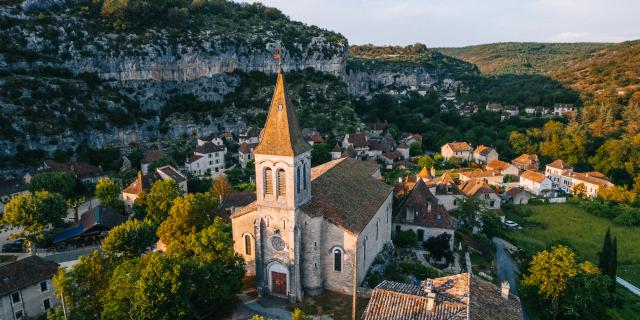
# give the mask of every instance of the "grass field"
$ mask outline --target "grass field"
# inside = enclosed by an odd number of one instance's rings
[[[507,218],[518,222],[524,226],[523,230],[509,231],[508,236],[517,242],[517,244],[529,253],[535,253],[549,244],[558,241],[566,242],[583,258],[591,261],[597,264],[598,258],[598,253],[601,249],[604,236],[608,227],[611,227],[612,236],[618,237],[618,275],[637,286],[640,286],[640,227],[623,227],[615,225],[609,220],[591,215],[577,206],[570,204],[547,204],[545,205],[532,205],[526,206],[532,210],[532,214],[524,218],[506,210]]]

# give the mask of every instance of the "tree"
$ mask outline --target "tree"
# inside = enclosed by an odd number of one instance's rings
[[[227,179],[226,176],[221,174],[216,177],[211,187],[210,192],[217,200],[221,203],[225,195],[226,195],[233,191],[233,189],[231,185]]]
[[[413,142],[410,146],[410,154],[411,156],[415,156],[419,155],[423,153],[422,146],[421,144],[417,142]]]
[[[312,147],[311,156],[312,162],[312,166],[320,165],[329,161],[331,161],[331,156],[330,151],[331,149],[327,144],[323,143],[314,143]]]
[[[119,199],[120,193],[120,188],[115,182],[108,178],[101,178],[96,185],[95,196],[99,199],[101,204],[104,206],[116,209],[123,209],[123,202]]]
[[[579,183],[572,186],[571,189],[574,195],[578,196],[577,197],[585,199],[587,196],[587,191],[586,187],[583,183]]]
[[[17,195],[6,204],[2,218],[2,223],[14,227],[21,227],[23,230],[12,235],[27,238],[30,242],[32,254],[35,254],[35,242],[42,238],[45,230],[49,225],[58,223],[67,215],[67,208],[64,200],[60,194],[42,191]]]
[[[145,222],[135,219],[130,219],[124,223],[115,227],[110,230],[108,235],[102,242],[102,249],[107,255],[114,256],[137,257],[143,253],[157,241],[156,234],[156,228],[149,222]]]
[[[453,261],[453,253],[451,250],[451,235],[447,233],[443,233],[435,237],[429,237],[424,243],[424,247],[435,259],[440,260],[444,257],[448,265]]]
[[[175,246],[179,247],[183,247],[188,235],[196,233],[203,229],[210,223],[210,218],[209,214],[217,207],[218,201],[209,194],[201,193],[187,195],[176,199],[170,211],[169,217],[163,221],[158,229],[157,234],[161,241],[170,248]]]
[[[607,274],[609,268],[611,264],[611,253],[612,255],[611,246],[611,239],[610,228],[608,228],[604,238],[603,243],[602,249],[599,254],[599,261],[598,266],[603,273],[603,274]]]
[[[134,257],[123,261],[113,270],[107,287],[101,300],[103,307],[100,318],[105,320],[132,319],[131,312],[134,303],[133,299],[136,288],[137,280],[140,279],[140,273],[143,268],[142,260],[138,257]]]
[[[193,285],[190,277],[191,269],[186,263],[178,259],[166,256],[160,253],[152,253],[144,257],[143,262],[144,267],[140,271],[139,275],[134,286],[135,290],[130,292],[133,302],[130,312],[130,318],[137,319],[185,319],[190,318],[194,313],[194,308],[190,301],[190,292]]]
[[[625,186],[613,186],[609,187],[602,187],[598,189],[598,198],[603,199],[601,200],[609,201],[617,203],[626,203],[630,204],[635,202],[637,198],[637,194],[632,191],[628,190]]]
[[[500,236],[502,233],[502,223],[500,219],[493,213],[486,210],[480,213],[480,218],[482,225],[482,232],[490,239],[496,236]]]
[[[311,317],[310,317],[304,313],[301,309],[297,308],[296,307],[292,313],[292,320],[311,320]]]
[[[415,232],[412,230],[402,230],[396,232],[393,240],[396,245],[400,247],[404,247],[413,246],[415,245],[417,240],[417,236]]]
[[[427,155],[423,155],[425,156],[420,156],[417,161],[418,166],[430,169],[430,168],[435,167],[436,164],[434,159],[431,157]]]
[[[148,193],[144,196],[144,205],[145,217],[149,219],[157,225],[159,225],[166,219],[168,215],[174,200],[181,195],[181,191],[178,185],[175,181],[171,180],[163,181],[161,180],[156,182]]]
[[[558,245],[548,250],[539,251],[533,258],[529,266],[528,272],[523,279],[524,285],[535,289],[541,302],[547,304],[552,319],[556,319],[560,313],[573,318],[580,318],[585,315],[599,314],[603,313],[603,303],[607,303],[609,299],[608,291],[601,288],[609,286],[610,280],[606,277],[601,275],[599,269],[589,262],[578,263],[576,254],[566,246]]]
[[[478,220],[477,218],[481,211],[483,203],[478,199],[474,197],[462,197],[456,200],[460,203],[458,207],[455,211],[459,214],[458,215],[466,226],[472,229],[478,225]]]
[[[69,269],[60,268],[53,281],[58,300],[63,293],[68,313],[70,314],[70,319],[99,319],[102,312],[102,297],[108,286],[114,266],[114,260],[108,258],[98,251],[94,249],[89,255],[81,256],[78,262]]]
[[[245,271],[244,260],[234,253],[230,224],[224,222],[221,217],[216,217],[211,225],[199,232],[191,235],[187,238],[185,250],[178,254],[182,257],[186,256],[194,265],[193,283],[195,284],[197,295],[196,301],[198,306],[205,306],[209,309],[222,308],[231,301],[236,294],[240,292]]]
[[[41,191],[48,191],[52,193],[58,193],[66,198],[70,198],[73,194],[74,189],[76,185],[76,180],[73,176],[61,171],[51,171],[37,174],[31,178],[30,182],[27,185],[27,189],[32,192]]]
[[[531,146],[530,141],[526,135],[517,131],[512,131],[509,136],[509,142],[511,146],[514,153],[518,154],[529,153]]]

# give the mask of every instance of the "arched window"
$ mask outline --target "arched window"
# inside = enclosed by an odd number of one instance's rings
[[[272,172],[271,168],[266,168],[264,171],[264,180],[263,178],[264,184],[264,194],[271,195],[273,194],[273,179]]]
[[[283,169],[278,169],[277,172],[277,188],[278,196],[282,196],[286,195],[286,177],[285,170]]]
[[[297,193],[300,193],[301,191],[301,186],[303,182],[302,183],[301,176],[301,170],[299,166],[297,169],[297,178],[296,176],[297,184]]]
[[[306,163],[307,162],[303,163],[303,179],[302,181],[303,185],[303,189],[306,190],[307,188],[307,174]]]
[[[252,240],[250,235],[248,234],[247,233],[244,237],[245,253],[245,255],[249,256],[252,255]]]
[[[334,271],[338,271],[341,272],[342,270],[342,252],[340,249],[336,248],[333,252],[334,258]]]

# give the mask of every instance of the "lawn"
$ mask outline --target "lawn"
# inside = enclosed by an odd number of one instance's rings
[[[608,227],[611,227],[612,236],[618,237],[618,274],[636,286],[640,286],[640,227],[624,227],[615,225],[609,220],[591,215],[577,206],[570,204],[546,204],[544,205],[528,205],[532,212],[531,216],[519,216],[512,211],[506,210],[507,218],[518,222],[524,226],[523,230],[508,231],[508,236],[527,252],[534,253],[551,243],[561,241],[570,245],[581,257],[597,264],[598,258],[598,253],[601,249],[604,236]]]

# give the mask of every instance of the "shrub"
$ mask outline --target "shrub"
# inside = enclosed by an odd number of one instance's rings
[[[406,247],[415,245],[417,240],[417,236],[415,232],[412,230],[408,230],[402,231],[403,230],[396,232],[395,236],[394,237],[394,243],[398,246],[402,247]]]

